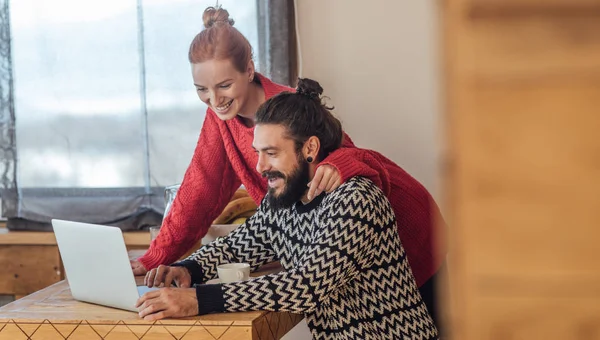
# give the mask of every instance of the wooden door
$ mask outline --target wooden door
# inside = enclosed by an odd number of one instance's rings
[[[454,339],[600,339],[600,0],[446,0],[441,3],[443,45],[445,110],[444,117],[447,138],[444,177],[450,245],[450,313]]]

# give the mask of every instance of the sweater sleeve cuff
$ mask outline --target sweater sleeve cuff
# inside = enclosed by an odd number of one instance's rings
[[[326,164],[335,167],[340,174],[343,182],[346,182],[348,179],[357,175],[365,175],[361,174],[366,170],[363,169],[364,165],[362,159],[364,150],[353,148],[340,148],[326,157],[319,165],[324,165]]]
[[[358,166],[355,160],[350,157],[341,158],[335,157],[330,157],[332,158],[327,158],[322,162],[318,165],[329,165],[334,167],[339,172],[343,182],[346,182],[350,178],[354,176],[360,172],[360,166]]]
[[[186,268],[189,272],[191,276],[191,283],[194,284],[198,284],[203,282],[203,280],[204,274],[201,265],[195,261],[191,260],[184,260],[179,262],[171,264],[171,266],[178,267],[182,267]]]
[[[222,284],[206,284],[202,285],[196,285],[196,294],[198,302],[198,315],[202,315],[212,313],[220,313],[225,312],[225,301],[222,289]]]
[[[145,268],[147,270],[155,268],[162,263],[165,258],[165,254],[159,250],[154,247],[150,247],[146,253],[141,257],[137,259]]]

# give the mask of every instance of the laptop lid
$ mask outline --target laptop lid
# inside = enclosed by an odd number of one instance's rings
[[[122,233],[119,228],[99,225],[53,219],[52,223],[59,250],[73,298],[78,300],[137,312],[135,303],[139,296]]]

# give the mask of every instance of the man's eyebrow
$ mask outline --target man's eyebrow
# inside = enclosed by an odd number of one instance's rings
[[[252,144],[252,148],[257,151],[267,151],[272,150],[276,151],[279,149],[276,147],[272,146],[268,146],[258,149],[253,145]]]

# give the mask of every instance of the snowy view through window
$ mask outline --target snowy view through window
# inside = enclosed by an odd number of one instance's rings
[[[202,13],[207,6],[215,5],[215,1],[186,0],[142,0],[145,49],[145,70],[141,67],[137,5],[135,0],[82,1],[78,0],[13,0],[10,6],[11,16],[19,186],[24,187],[135,187],[145,185],[146,162],[144,140],[144,114],[140,77],[143,71],[146,77],[146,106],[148,114],[149,154],[151,186],[163,186],[180,182],[191,158],[204,117],[206,108],[196,95],[187,58],[189,43],[202,28]],[[257,41],[256,2],[248,0],[219,1],[236,22],[235,26],[251,41],[257,62]]]

